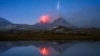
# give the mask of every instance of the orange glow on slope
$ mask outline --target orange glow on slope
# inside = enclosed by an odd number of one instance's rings
[[[42,48],[41,50],[41,54],[44,55],[48,55],[48,50],[46,48]]]
[[[45,16],[41,16],[40,19],[40,23],[49,23],[50,21],[49,16],[47,15]]]

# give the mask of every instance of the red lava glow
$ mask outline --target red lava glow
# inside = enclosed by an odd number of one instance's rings
[[[50,21],[50,19],[48,15],[44,15],[46,16],[41,16],[40,19],[40,23],[49,23]]]
[[[45,48],[43,48],[40,50],[42,55],[48,55],[48,50]]]

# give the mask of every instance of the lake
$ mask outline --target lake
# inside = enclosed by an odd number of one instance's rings
[[[100,41],[77,41],[67,42],[60,44],[56,42],[51,42],[37,41],[1,41],[0,44],[0,56],[100,56]]]

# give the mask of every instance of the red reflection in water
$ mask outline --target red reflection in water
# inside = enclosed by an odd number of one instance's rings
[[[42,55],[48,55],[48,49],[46,48],[42,48],[40,51]]]

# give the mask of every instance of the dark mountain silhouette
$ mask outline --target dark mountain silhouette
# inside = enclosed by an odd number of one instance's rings
[[[13,27],[13,23],[12,23],[5,19],[1,17],[0,18],[0,28],[5,29],[9,29]]]

